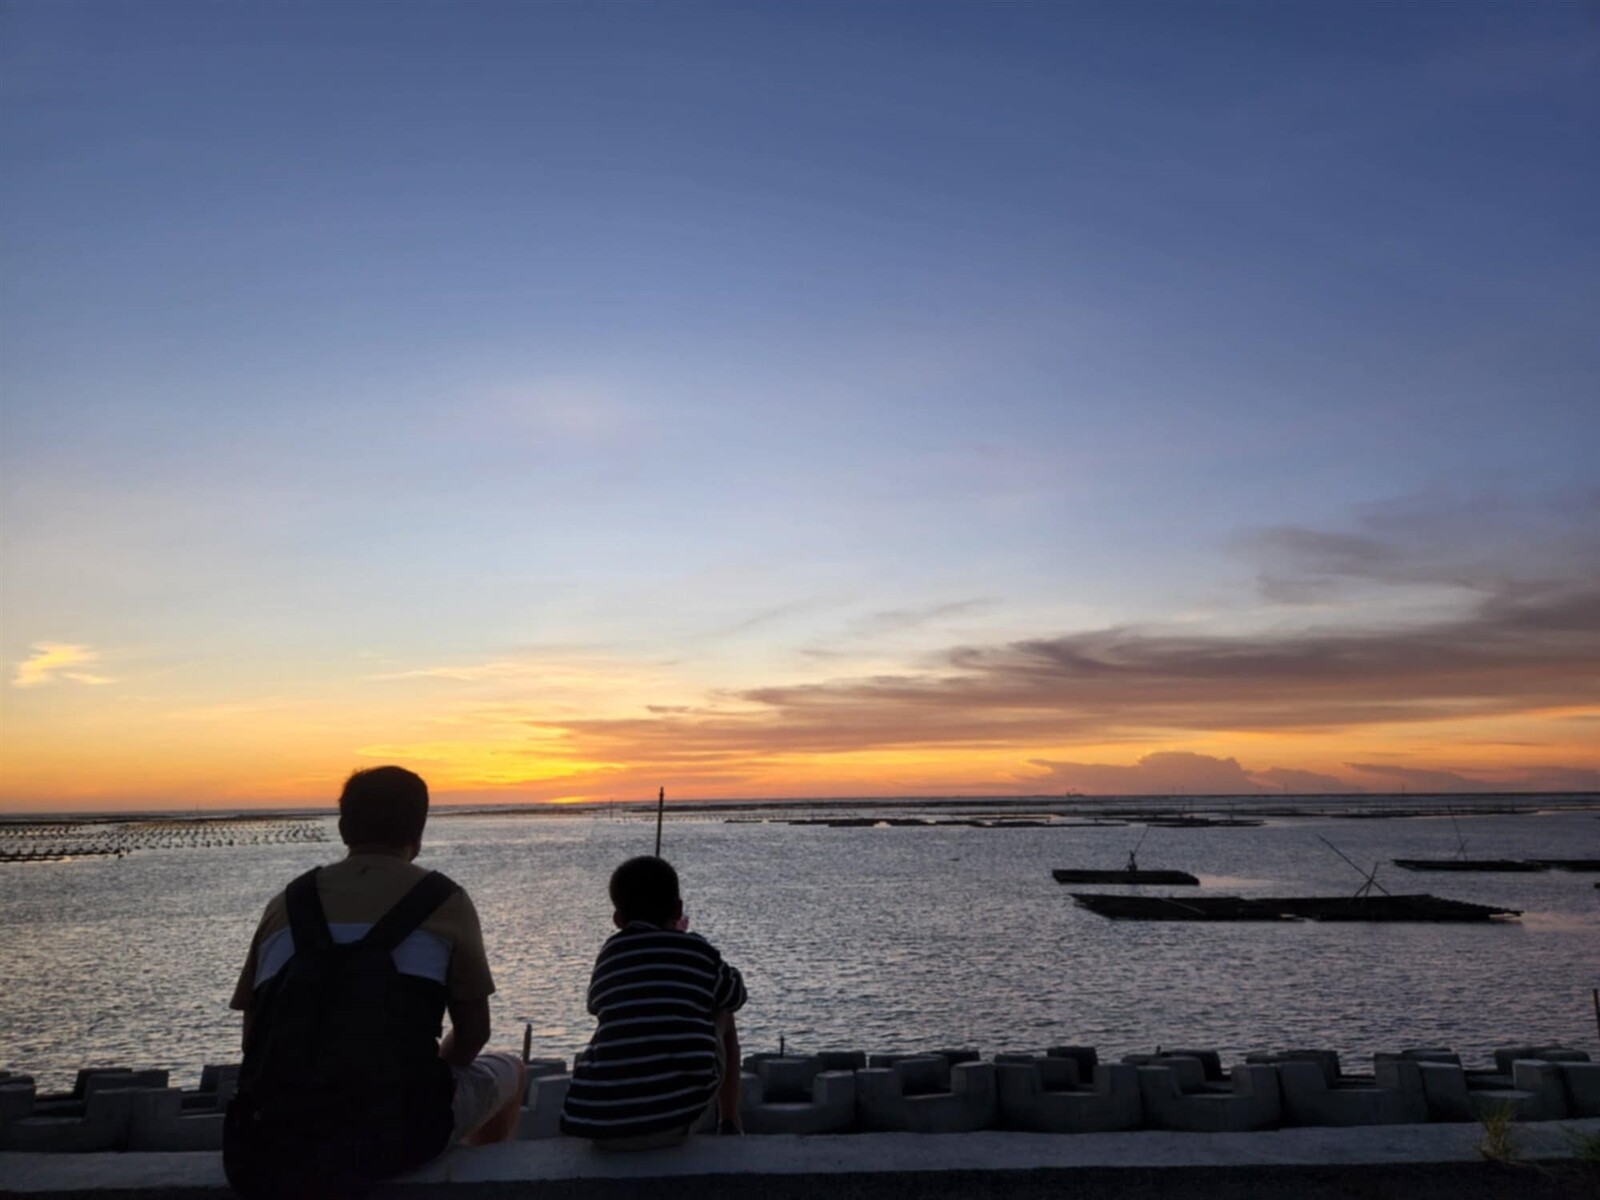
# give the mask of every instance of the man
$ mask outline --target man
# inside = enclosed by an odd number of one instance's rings
[[[230,1004],[244,1014],[244,1067],[224,1138],[229,1181],[247,1195],[348,1194],[382,1177],[423,1164],[460,1140],[479,1145],[513,1136],[524,1088],[523,1064],[515,1054],[480,1053],[489,1040],[492,981],[476,912],[466,892],[442,875],[416,866],[429,798],[423,779],[397,766],[356,771],[345,784],[339,803],[339,831],[348,851],[344,859],[298,878],[266,906]],[[452,1028],[439,1041],[445,1012]]]

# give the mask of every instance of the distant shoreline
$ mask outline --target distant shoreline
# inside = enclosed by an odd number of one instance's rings
[[[830,810],[965,809],[1066,816],[1149,816],[1163,813],[1222,814],[1246,805],[1253,815],[1290,819],[1349,814],[1352,809],[1372,808],[1374,818],[1481,813],[1486,805],[1502,802],[1510,806],[1493,810],[1499,815],[1514,815],[1549,809],[1600,809],[1600,793],[1589,791],[1486,792],[1328,793],[1321,794],[1093,795],[844,797],[668,801],[668,811],[674,815],[760,813]],[[0,813],[0,824],[111,824],[146,821],[223,822],[317,818],[333,815],[331,803],[312,806],[200,810],[189,808],[133,810],[40,810]],[[651,798],[577,803],[434,804],[431,817],[493,816],[534,816],[547,817],[655,814],[655,802]]]

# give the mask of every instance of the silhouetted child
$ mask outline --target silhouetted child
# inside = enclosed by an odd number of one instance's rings
[[[639,1149],[680,1143],[715,1100],[719,1133],[742,1132],[739,1119],[739,1050],[733,1015],[747,1000],[741,976],[704,937],[687,932],[676,871],[663,859],[643,855],[624,862],[611,876],[609,888],[617,929],[600,950],[588,987],[587,1007],[600,1020],[587,1051],[575,1065],[561,1120],[563,1131],[614,1149]]]

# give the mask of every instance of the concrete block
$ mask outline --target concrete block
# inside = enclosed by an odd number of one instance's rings
[[[1333,1050],[1301,1048],[1269,1053],[1251,1053],[1246,1056],[1246,1063],[1275,1065],[1287,1062],[1308,1062],[1317,1065],[1327,1086],[1331,1088],[1344,1085],[1349,1082],[1343,1074],[1337,1053]]]
[[[1221,1091],[1205,1086],[1202,1069],[1196,1059],[1185,1056],[1137,1068],[1146,1122],[1158,1128],[1200,1132],[1224,1132],[1269,1128],[1281,1122],[1282,1110],[1277,1071],[1268,1064],[1243,1064],[1233,1067],[1231,1090]],[[1184,1077],[1193,1079],[1196,1072],[1200,1073],[1201,1091],[1182,1087]],[[1184,1063],[1194,1063],[1193,1070],[1184,1068]]]
[[[1097,1050],[1094,1046],[1072,1045],[1058,1045],[1046,1048],[1045,1057],[1049,1059],[1069,1059],[1077,1063],[1078,1079],[1086,1081],[1093,1078],[1095,1068],[1099,1063]]]
[[[129,1139],[134,1098],[143,1089],[94,1086],[86,1089],[80,1112],[63,1115],[40,1115],[36,1107],[34,1114],[7,1123],[0,1130],[0,1149],[29,1152],[87,1152],[125,1149]]]
[[[967,1062],[977,1062],[981,1060],[981,1054],[975,1049],[958,1049],[956,1050],[943,1050],[921,1051],[913,1053],[882,1053],[868,1055],[866,1066],[870,1068],[889,1068],[900,1062],[913,1059],[936,1058],[943,1060],[950,1067]]]
[[[1175,1055],[1134,1054],[1124,1056],[1123,1063],[1137,1068],[1152,1067],[1168,1067],[1176,1073],[1178,1087],[1185,1093],[1203,1091],[1208,1083],[1204,1063],[1197,1057],[1190,1055]]]
[[[1417,1067],[1424,1087],[1424,1094],[1430,1121],[1463,1121],[1476,1119],[1476,1113],[1470,1101],[1466,1075],[1459,1063],[1416,1058],[1399,1058],[1400,1062],[1411,1062]],[[1377,1060],[1380,1071],[1386,1057],[1380,1056]]]
[[[143,1087],[166,1088],[169,1082],[168,1072],[164,1070],[119,1068],[91,1068],[78,1070],[72,1094],[73,1099],[84,1099],[94,1091],[103,1088],[134,1088]]]
[[[1428,1120],[1428,1107],[1416,1063],[1399,1063],[1387,1070],[1387,1084],[1376,1082],[1369,1086],[1329,1081],[1326,1061],[1292,1059],[1274,1064],[1279,1080],[1285,1125],[1345,1126],[1420,1123]],[[1403,1074],[1397,1067],[1410,1068]]]
[[[756,1052],[745,1056],[742,1062],[744,1073],[755,1073],[760,1062],[780,1058],[803,1058],[817,1062],[819,1071],[852,1071],[866,1068],[869,1064],[867,1053],[857,1050],[824,1050],[805,1055],[770,1052]],[[886,1056],[892,1058],[906,1056]]]
[[[1158,1050],[1158,1057],[1165,1059],[1183,1057],[1193,1058],[1200,1062],[1206,1083],[1224,1083],[1229,1078],[1223,1067],[1219,1052],[1207,1049],[1187,1049],[1170,1048]]]
[[[765,1057],[755,1064],[755,1069],[748,1073],[755,1081],[756,1088],[766,1100],[778,1102],[804,1102],[811,1098],[813,1080],[820,1071],[820,1065],[812,1058],[801,1056]]]
[[[1569,1112],[1576,1117],[1600,1117],[1600,1063],[1580,1062],[1564,1062],[1559,1064]],[[0,1085],[0,1094],[3,1094],[3,1085]]]
[[[965,1132],[991,1128],[999,1115],[993,1064],[965,1062],[952,1066],[940,1056],[901,1060],[890,1067],[865,1069],[856,1073],[858,1111],[862,1125],[868,1129],[925,1133]],[[923,1091],[930,1080],[936,1084],[947,1079],[947,1090]]]
[[[1409,1048],[1401,1050],[1398,1057],[1414,1061],[1444,1063],[1453,1064],[1458,1066],[1462,1065],[1459,1055],[1447,1047],[1429,1047],[1427,1048]]]
[[[741,1119],[748,1134],[812,1134],[844,1131],[854,1126],[857,1115],[857,1095],[855,1071],[824,1070],[822,1056],[792,1057],[764,1056],[756,1061],[755,1070],[743,1074],[741,1094]]]
[[[1493,1054],[1497,1073],[1504,1075],[1513,1075],[1512,1064],[1519,1060],[1535,1060],[1580,1063],[1590,1061],[1590,1055],[1576,1049],[1551,1044],[1502,1047],[1494,1049]]]
[[[3,1145],[5,1126],[13,1121],[32,1115],[36,1094],[36,1086],[32,1077],[8,1073],[6,1078],[0,1081],[0,1145]]]
[[[1527,1098],[1519,1100],[1517,1116],[1522,1120],[1557,1120],[1568,1116],[1566,1094],[1560,1061],[1539,1060],[1517,1060],[1511,1063],[1513,1088],[1516,1092],[1525,1093]]]
[[[1046,1056],[1024,1062],[1024,1056],[997,1056],[995,1067],[1001,1121],[1005,1127],[1041,1132],[1104,1132],[1138,1128],[1144,1115],[1136,1068],[1126,1064],[1099,1064],[1094,1067],[1092,1085],[1080,1081],[1077,1060]]]
[[[238,1073],[240,1069],[238,1062],[211,1062],[200,1068],[200,1088],[194,1093],[185,1093],[211,1098],[211,1106],[215,1109],[225,1109],[238,1090]]]
[[[1086,1082],[1077,1060],[1046,1055],[1020,1054],[995,1054],[993,1061],[997,1069],[997,1080],[1000,1067],[1006,1065],[1020,1065],[1030,1068],[1038,1077],[1044,1091],[1064,1091],[1085,1086]]]
[[[821,1070],[830,1072],[845,1071],[853,1071],[863,1069],[868,1065],[865,1052],[856,1050],[842,1051],[821,1051],[811,1056],[819,1062]]]
[[[1415,1060],[1421,1073],[1430,1119],[1436,1121],[1473,1121],[1508,1108],[1516,1119],[1524,1121],[1555,1119],[1566,1115],[1566,1091],[1560,1063],[1526,1060],[1512,1063],[1513,1071],[1509,1081],[1490,1083],[1490,1079],[1504,1078],[1470,1074],[1456,1064]]]
[[[566,1073],[534,1075],[530,1073],[525,1100],[518,1119],[514,1140],[530,1140],[552,1138],[560,1135],[560,1115],[572,1077]]]
[[[221,1151],[224,1113],[220,1110],[184,1112],[184,1094],[177,1089],[141,1089],[133,1092],[128,1144],[129,1151]]]

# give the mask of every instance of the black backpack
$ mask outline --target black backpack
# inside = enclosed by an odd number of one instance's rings
[[[439,872],[429,872],[356,943],[334,943],[317,892],[315,869],[295,879],[284,893],[295,952],[283,969],[256,990],[237,1094],[225,1114],[223,1145],[225,1171],[230,1185],[248,1200],[354,1196],[386,1177],[427,1162],[448,1147],[452,1131],[453,1076],[437,1051],[447,997],[443,984],[398,972],[391,952],[459,887]]]

